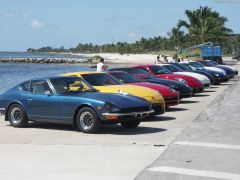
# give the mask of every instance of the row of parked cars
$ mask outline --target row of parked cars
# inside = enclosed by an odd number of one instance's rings
[[[143,120],[155,115],[163,114],[171,106],[179,105],[181,99],[193,97],[195,93],[199,93],[203,92],[205,88],[209,88],[213,84],[219,84],[228,80],[238,74],[237,70],[230,66],[223,65],[219,65],[211,61],[190,61],[182,63],[174,63],[154,65],[144,65],[131,67],[117,68],[110,69],[106,72],[74,72],[63,74],[57,77],[37,78],[23,82],[0,95],[0,112],[5,115],[5,120],[10,122],[13,127],[25,127],[29,121],[46,122],[73,124],[77,126],[79,130],[85,133],[93,133],[98,132],[101,126],[105,125],[121,123],[124,128],[136,128]]]

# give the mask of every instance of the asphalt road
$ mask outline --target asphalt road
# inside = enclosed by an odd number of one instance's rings
[[[149,179],[153,180],[157,180],[161,179],[166,180],[208,180],[219,179],[240,180],[240,111],[240,98],[239,93],[240,85],[240,81],[235,81],[234,84],[229,87],[214,100],[203,112],[199,114],[197,118],[170,144],[168,149],[152,164],[145,169],[136,179],[137,180]]]
[[[238,102],[230,103],[226,94],[231,95],[238,92],[235,89],[239,86],[238,81],[231,81],[222,85],[214,86],[203,93],[189,99],[184,99],[180,105],[170,108],[168,112],[161,116],[153,118],[146,122],[143,122],[139,128],[132,130],[128,130],[124,129],[120,126],[104,126],[100,134],[84,134],[79,132],[74,128],[70,126],[50,124],[31,124],[26,128],[12,128],[0,115],[0,179],[9,180],[22,179],[26,180],[45,179],[71,180],[72,179],[107,179],[112,180],[119,179],[123,180],[134,179],[137,175],[137,179],[164,179],[183,176],[178,174],[162,173],[148,170],[148,168],[161,166],[180,167],[192,167],[193,169],[210,170],[215,169],[219,171],[237,173],[238,167],[228,171],[224,169],[224,165],[230,159],[219,160],[219,164],[222,168],[217,168],[215,164],[210,169],[208,163],[214,161],[209,158],[213,157],[210,153],[212,149],[205,148],[192,146],[171,144],[173,142],[190,141],[232,144],[236,144],[240,142],[239,136],[237,132],[239,124],[233,120],[234,124],[230,126],[227,120],[220,121],[225,122],[222,127],[218,127],[218,118],[212,121],[207,118],[208,116],[215,117],[211,110],[214,109],[216,113],[221,112],[223,117],[230,113],[235,114],[230,110],[222,112],[229,106],[238,106]],[[225,106],[219,112],[219,106],[226,101]],[[232,152],[232,158],[236,156],[239,150]],[[198,158],[202,161],[202,166],[193,158]],[[234,158],[230,167],[239,159]],[[198,157],[198,148],[203,155]],[[223,149],[225,156],[229,149]],[[232,93],[229,94],[226,90],[230,89]],[[224,92],[224,100],[222,100],[222,92]],[[205,153],[209,156],[203,159]],[[225,129],[221,134],[217,132]],[[236,96],[231,100],[237,100]],[[223,150],[219,148],[215,152]],[[211,102],[217,97],[217,98],[212,104]],[[221,156],[221,151],[217,153]],[[184,175],[183,179],[188,176]],[[204,118],[208,119],[206,122]]]

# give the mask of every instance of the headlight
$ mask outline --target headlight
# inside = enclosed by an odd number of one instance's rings
[[[180,78],[176,78],[176,80],[186,84],[186,81],[184,79]]]
[[[219,74],[215,73],[217,74],[213,74],[218,77],[219,77]]]
[[[175,85],[169,85],[170,88],[175,90],[179,90],[179,87]]]
[[[115,105],[111,103],[106,103],[105,106],[107,112],[118,112],[122,109],[116,105]]]
[[[121,94],[125,95],[129,95],[129,93],[122,90],[117,91]]]
[[[172,92],[174,92],[176,91],[172,88],[170,88],[168,89]]]

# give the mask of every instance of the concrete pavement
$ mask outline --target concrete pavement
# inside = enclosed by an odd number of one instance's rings
[[[214,99],[234,82],[230,82],[219,86],[215,86],[203,93],[192,98],[183,100],[181,105],[171,108],[168,112],[161,116],[153,118],[149,121],[141,123],[141,127],[133,130],[124,129],[120,126],[107,126],[102,129],[101,133],[97,134],[84,134],[76,131],[76,129],[70,126],[51,124],[30,124],[29,127],[21,129],[11,127],[8,122],[3,121],[3,116],[0,116],[0,179],[8,180],[23,179],[56,179],[61,180],[78,179],[133,179],[142,171],[144,172],[137,179],[144,179],[152,176],[152,172],[143,171],[147,167],[154,161],[167,149],[169,144],[197,117],[199,113],[206,109],[207,107]],[[174,146],[180,147],[178,145],[171,145],[170,148]]]
[[[239,135],[240,127],[240,98],[239,93],[240,85],[240,81],[236,81],[228,88],[209,105],[207,109],[206,109],[184,130],[161,156],[151,165],[144,170],[136,179],[139,180],[148,179],[181,180],[191,179],[192,180],[206,180],[221,179],[240,180],[240,133]]]

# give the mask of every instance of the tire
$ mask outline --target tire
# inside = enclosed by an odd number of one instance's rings
[[[101,124],[101,122],[98,116],[95,111],[91,108],[87,107],[83,107],[85,108],[80,109],[77,115],[76,123],[79,130],[80,131],[84,133],[95,133],[99,131]]]
[[[10,123],[13,127],[22,128],[22,127],[26,127],[28,123],[28,120],[27,115],[24,109],[21,105],[17,104],[12,104],[14,105],[11,105],[8,111],[8,119]]]
[[[137,128],[139,126],[140,122],[140,120],[133,120],[135,121],[131,121],[121,122],[121,124],[123,127],[132,129],[133,128]]]

